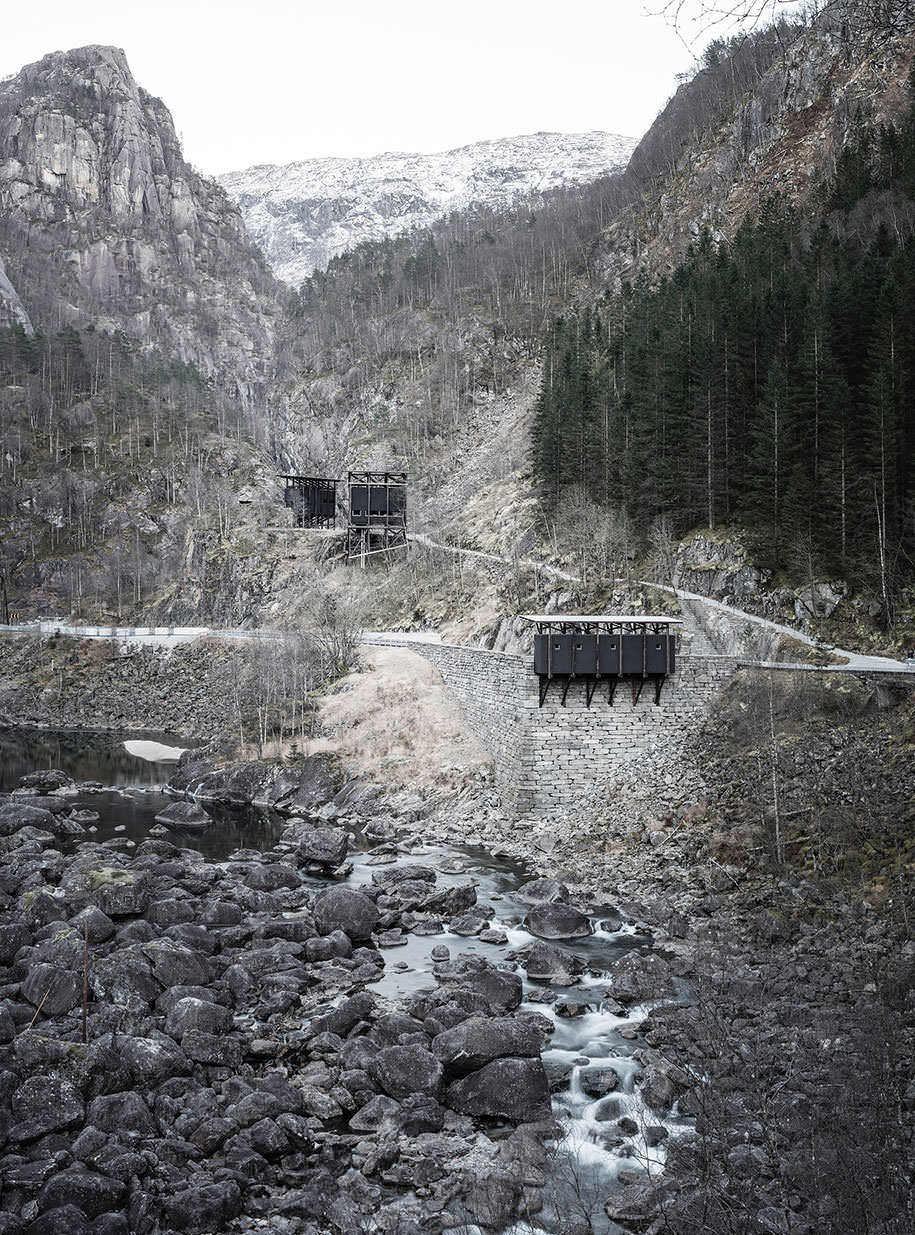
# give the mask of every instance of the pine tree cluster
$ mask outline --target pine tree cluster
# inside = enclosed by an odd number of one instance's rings
[[[645,528],[662,516],[681,534],[694,527],[744,526],[761,563],[790,577],[841,574],[856,586],[874,588],[890,609],[915,564],[915,123],[911,116],[899,129],[857,129],[821,195],[817,218],[805,217],[781,200],[773,200],[725,246],[704,235],[681,266],[657,286],[644,279],[590,308],[556,319],[549,332],[532,445],[533,472],[548,506],[555,509],[571,486]]]

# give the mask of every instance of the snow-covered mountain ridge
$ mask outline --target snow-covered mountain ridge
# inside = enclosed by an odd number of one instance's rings
[[[387,153],[370,158],[319,158],[281,166],[263,165],[225,174],[218,179],[239,206],[252,239],[259,245],[279,278],[296,286],[316,269],[322,269],[336,256],[364,241],[390,237],[473,205],[503,207],[519,196],[587,182],[624,167],[636,143],[628,137],[597,131],[581,134],[543,133],[486,141],[434,154]]]

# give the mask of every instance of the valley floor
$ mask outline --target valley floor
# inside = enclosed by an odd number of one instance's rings
[[[566,883],[575,902],[590,907],[612,905],[651,929],[653,944],[634,971],[632,996],[648,1010],[638,1029],[637,1061],[652,1079],[654,1108],[693,1118],[696,1137],[673,1144],[665,1174],[653,1183],[635,1179],[611,1199],[608,1212],[622,1230],[674,1233],[907,1233],[915,1228],[909,1169],[915,1146],[915,1035],[911,785],[915,776],[910,695],[881,715],[863,698],[841,710],[828,692],[797,713],[789,683],[773,704],[783,730],[778,748],[787,852],[774,854],[769,749],[758,733],[740,731],[750,686],[737,680],[716,718],[674,750],[631,766],[613,789],[561,818],[516,821],[503,814],[488,779],[486,754],[465,726],[431,665],[403,649],[364,649],[361,667],[325,695],[307,752],[332,751],[379,793],[371,810],[390,821],[392,843],[401,835],[482,848]],[[166,656],[143,648],[116,658],[62,641],[52,650],[24,637],[2,642],[0,714],[6,720],[98,726],[137,724],[213,737],[221,731],[232,694],[234,651],[210,640]],[[800,787],[831,750],[839,759],[812,799],[798,806]],[[863,815],[854,792],[863,793],[870,816]]]

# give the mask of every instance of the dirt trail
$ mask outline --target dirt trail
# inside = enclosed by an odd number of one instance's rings
[[[720,601],[668,585],[642,582],[642,586],[650,586],[686,602],[683,615],[705,655],[707,646],[712,650],[706,634],[693,610],[697,606],[717,611],[736,621],[745,622],[826,652],[843,659],[844,663],[827,666],[830,670],[841,672],[897,672],[915,674],[915,664],[886,657],[865,654],[823,644],[803,631],[742,610]],[[427,547],[481,561],[509,566],[513,564],[509,558],[497,554],[442,544],[423,534],[411,534],[410,539]],[[558,568],[531,558],[521,558],[518,564],[535,569],[541,573],[565,582],[579,583],[581,578]],[[757,661],[760,667],[780,669],[810,669],[810,665],[770,661]],[[751,663],[750,658],[743,657],[743,663]]]

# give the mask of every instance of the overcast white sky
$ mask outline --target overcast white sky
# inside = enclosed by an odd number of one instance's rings
[[[386,151],[439,151],[483,139],[546,131],[574,132],[600,129],[640,137],[676,87],[676,73],[688,70],[694,56],[662,17],[645,14],[663,0],[542,0],[362,0],[161,0],[149,5],[131,0],[43,0],[17,4],[5,16],[0,58],[0,77],[50,52],[96,42],[123,47],[138,82],[170,107],[188,159],[203,172],[214,174],[259,163],[284,163],[308,157],[372,155]]]

